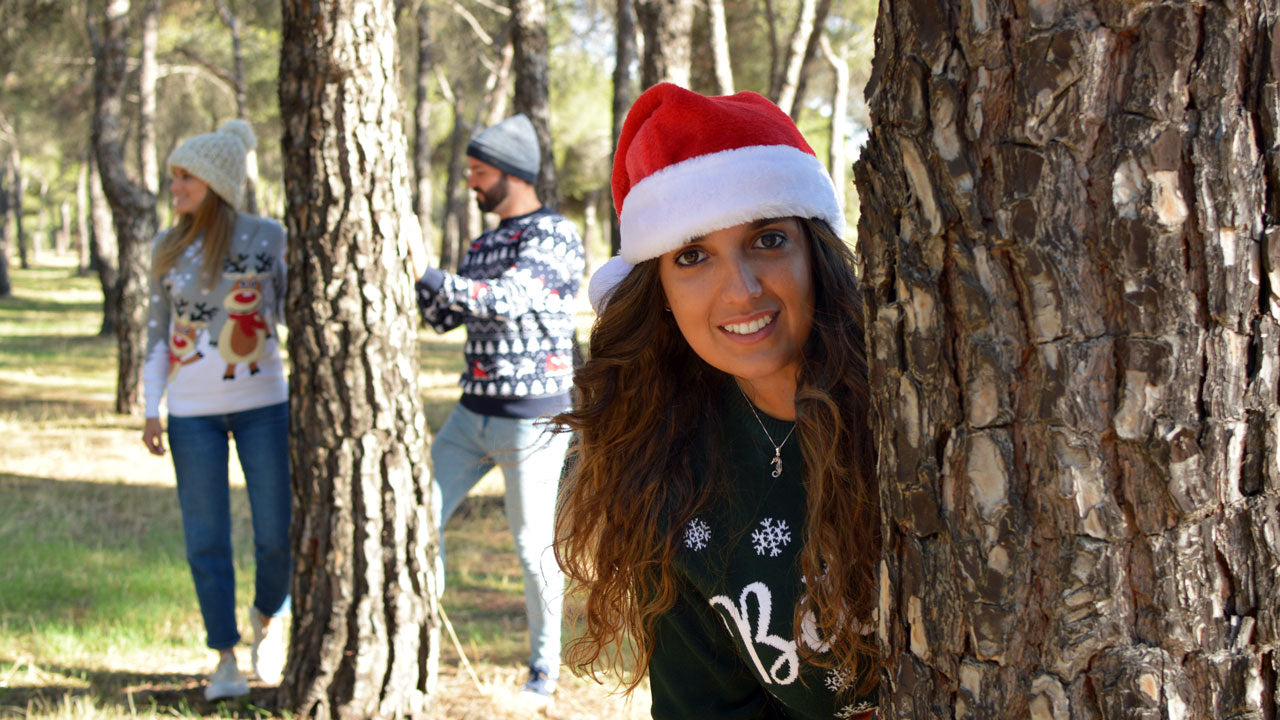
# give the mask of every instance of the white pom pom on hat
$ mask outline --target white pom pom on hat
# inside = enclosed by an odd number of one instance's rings
[[[244,120],[232,119],[222,124],[216,132],[197,135],[186,140],[171,152],[167,161],[167,166],[183,168],[203,181],[217,194],[238,210],[241,206],[246,175],[246,155],[257,146],[257,139],[251,125]]]
[[[666,82],[649,88],[635,101],[624,123],[614,161],[612,190],[620,221],[621,253],[592,276],[588,292],[593,307],[599,313],[613,290],[635,264],[674,250],[695,237],[753,220],[789,216],[822,219],[840,236],[846,224],[837,192],[828,173],[789,116],[763,96],[749,91],[729,96],[707,97]]]

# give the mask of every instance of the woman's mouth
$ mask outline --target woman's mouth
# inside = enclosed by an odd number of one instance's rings
[[[750,321],[720,325],[720,328],[731,334],[743,336],[753,334],[760,331],[772,323],[779,313],[776,311]]]

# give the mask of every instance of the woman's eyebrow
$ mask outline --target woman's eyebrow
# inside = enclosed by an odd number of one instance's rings
[[[750,230],[755,230],[773,224],[780,222],[786,218],[765,218],[751,221],[749,223]],[[685,241],[682,246],[699,242],[705,241],[706,234],[695,236]]]

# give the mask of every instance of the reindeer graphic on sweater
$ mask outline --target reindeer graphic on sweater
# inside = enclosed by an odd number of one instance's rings
[[[184,299],[178,299],[175,305],[175,318],[169,341],[169,367],[168,380],[172,382],[180,368],[203,358],[203,353],[197,349],[197,334],[207,327],[211,319],[217,312],[216,308],[209,307],[204,303],[195,303],[193,308]]]
[[[254,270],[249,272],[249,255],[237,254],[225,262],[223,276],[233,280],[232,288],[223,301],[228,317],[220,332],[217,345],[221,356],[228,365],[222,379],[234,380],[237,364],[247,364],[251,376],[259,372],[257,361],[264,355],[270,335],[269,326],[261,313],[263,298],[263,283],[274,263],[274,259],[266,254],[259,253],[254,256]]]

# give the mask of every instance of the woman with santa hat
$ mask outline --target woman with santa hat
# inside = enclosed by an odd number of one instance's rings
[[[621,225],[622,252],[592,277],[589,296],[599,316],[591,332],[589,360],[575,375],[577,405],[556,419],[580,436],[562,487],[557,523],[557,557],[584,596],[585,633],[568,648],[567,662],[581,672],[630,667],[629,688],[650,675],[654,718],[874,718],[877,649],[872,628],[879,547],[878,495],[863,331],[864,307],[836,187],[795,125],[777,106],[753,92],[710,98],[664,83],[642,93],[627,116],[615,158],[612,187]]]

